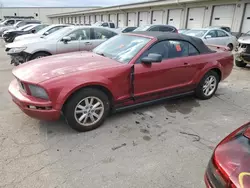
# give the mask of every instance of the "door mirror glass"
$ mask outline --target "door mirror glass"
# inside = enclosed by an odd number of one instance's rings
[[[141,59],[142,63],[146,64],[150,64],[154,62],[161,62],[162,60],[162,55],[153,53],[149,53],[151,54],[148,54],[148,56]]]
[[[30,33],[35,33],[37,31],[34,29],[30,31],[32,32]]]
[[[62,41],[66,43],[70,41],[71,41],[71,37],[70,36],[66,36],[62,38]]]
[[[45,32],[44,34],[45,36],[49,35],[49,32]]]
[[[208,35],[204,38],[209,39],[213,37],[210,35]]]

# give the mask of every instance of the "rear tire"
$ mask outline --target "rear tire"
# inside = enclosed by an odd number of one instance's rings
[[[235,63],[237,67],[246,67],[247,63],[245,63],[242,61],[235,60]]]
[[[103,92],[97,89],[91,88],[87,88],[79,91],[70,98],[65,105],[64,110],[64,115],[67,122],[70,127],[77,131],[82,132],[90,131],[95,129],[102,125],[110,110],[110,102],[107,95]]]
[[[219,81],[219,75],[214,71],[208,71],[201,80],[197,87],[195,91],[196,97],[198,97],[200,99],[205,100],[209,99],[213,96],[216,91],[218,87]]]
[[[50,54],[43,52],[37,52],[39,53],[35,53],[30,59],[30,60],[39,59],[50,55]]]

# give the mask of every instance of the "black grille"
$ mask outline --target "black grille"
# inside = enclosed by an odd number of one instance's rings
[[[10,49],[11,48],[6,48],[5,50],[7,53]]]

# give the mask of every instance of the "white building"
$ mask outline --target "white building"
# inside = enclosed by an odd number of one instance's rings
[[[48,18],[48,15],[57,13],[58,14],[66,12],[77,11],[81,11],[89,9],[95,8],[97,7],[0,7],[0,19],[4,19],[4,16],[33,16],[35,20],[36,19],[41,21],[44,23],[50,23],[51,19]]]
[[[149,1],[141,3],[128,4],[124,5],[100,8],[89,10],[69,12],[68,13],[52,14],[48,16],[53,23],[64,23],[64,22],[88,24],[92,24],[98,21],[113,21],[118,27],[127,26],[139,26],[147,24],[167,24],[175,26],[179,29],[183,28],[196,28],[210,26],[230,26],[233,32],[246,32],[250,30],[250,0],[178,0],[159,0],[155,1]]]

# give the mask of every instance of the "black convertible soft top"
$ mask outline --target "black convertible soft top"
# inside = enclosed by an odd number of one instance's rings
[[[196,47],[199,51],[200,53],[204,54],[208,53],[212,53],[215,51],[213,51],[205,45],[203,41],[199,38],[186,35],[182,34],[166,32],[162,32],[146,31],[140,31],[136,32],[132,32],[132,34],[135,34],[148,36],[153,37],[158,39],[158,41],[169,40],[179,40],[186,41],[190,43]]]

